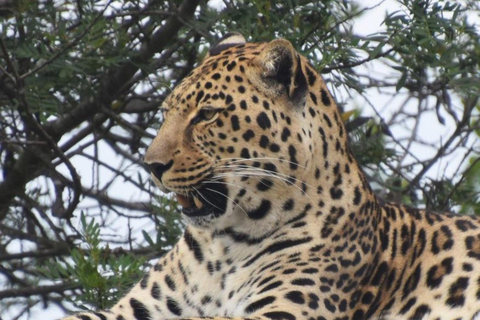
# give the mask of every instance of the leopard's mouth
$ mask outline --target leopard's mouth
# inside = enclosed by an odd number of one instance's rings
[[[182,206],[182,213],[190,217],[206,216],[212,214],[216,216],[222,215],[225,211],[227,206],[228,191],[224,183],[204,183],[201,188],[199,188],[185,194],[181,194],[177,193],[176,195],[178,203]]]

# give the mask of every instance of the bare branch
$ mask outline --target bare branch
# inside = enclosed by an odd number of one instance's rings
[[[64,291],[77,289],[81,287],[77,284],[71,283],[66,282],[61,284],[55,285],[51,285],[30,287],[10,289],[0,291],[0,299],[8,298],[29,297],[39,295],[44,296],[53,293],[63,293]]]
[[[413,187],[418,187],[420,179],[424,176],[427,171],[444,155],[453,142],[461,135],[463,128],[469,124],[471,114],[474,109],[480,98],[479,96],[469,98],[464,107],[464,114],[462,120],[458,123],[456,128],[454,132],[450,135],[449,139],[439,148],[435,156],[426,163],[423,167],[410,182],[409,186],[405,189],[404,193],[408,193]]]

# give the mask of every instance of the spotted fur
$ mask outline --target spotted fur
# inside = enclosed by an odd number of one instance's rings
[[[243,37],[234,33],[219,43],[204,60],[172,93],[163,104],[165,121],[144,158],[152,170],[154,180],[162,190],[176,193],[185,207],[184,214],[188,226],[178,244],[123,298],[111,310],[94,313],[81,313],[66,319],[101,319],[132,320],[190,318],[281,320],[366,319],[467,319],[480,318],[480,222],[476,217],[428,212],[394,204],[382,204],[377,200],[349,148],[345,129],[334,101],[319,74],[286,40],[275,40],[269,43],[244,43]]]

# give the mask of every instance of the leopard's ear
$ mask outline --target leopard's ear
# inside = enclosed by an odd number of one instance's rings
[[[218,54],[222,51],[230,47],[235,46],[241,44],[245,44],[246,40],[242,34],[235,32],[231,32],[233,33],[228,33],[213,45],[209,51],[209,56],[213,56]]]
[[[292,44],[288,40],[282,39],[277,39],[268,43],[257,57],[256,60],[256,64],[260,66],[261,71],[261,75],[267,83],[273,81],[282,85],[285,89],[290,99],[296,104],[303,104],[305,101],[308,88],[306,79],[301,66],[301,60],[300,56],[296,51]]]

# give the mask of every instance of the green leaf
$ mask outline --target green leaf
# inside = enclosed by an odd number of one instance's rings
[[[148,244],[153,247],[154,245],[155,247],[155,244],[151,238],[145,230],[142,230],[143,238],[144,236],[145,242],[146,240]]]
[[[386,42],[380,42],[375,48],[371,53],[370,51],[370,57],[371,59],[375,59],[379,54],[384,46],[385,46]]]
[[[398,81],[396,85],[395,89],[397,92],[402,88],[404,87],[408,75],[406,71],[402,73],[402,75]]]

